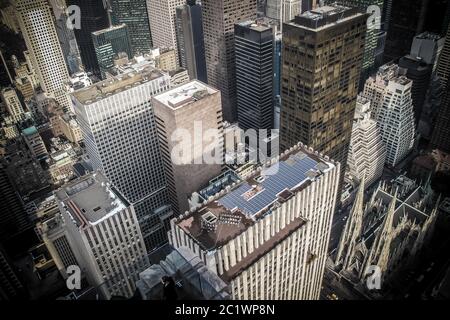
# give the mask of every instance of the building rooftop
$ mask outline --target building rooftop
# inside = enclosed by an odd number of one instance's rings
[[[124,209],[130,205],[108,181],[100,172],[97,172],[78,179],[65,185],[54,193],[72,218],[76,225],[81,228],[87,228],[91,225],[94,225]]]
[[[22,131],[23,134],[27,136],[37,134],[38,132],[37,128],[34,126],[27,128]]]
[[[219,91],[197,80],[194,80],[188,83],[177,87],[154,97],[155,100],[158,101],[164,105],[173,109],[177,109],[190,104],[194,102],[202,99],[205,97],[218,92]]]
[[[109,32],[115,30],[121,29],[127,26],[125,25],[127,24],[118,24],[120,25],[116,25],[103,29],[93,32],[92,33],[92,34],[97,36],[103,33]]]
[[[360,16],[362,17],[366,15],[360,12],[359,8],[352,8],[340,5],[334,4],[329,4],[331,5],[321,6],[309,11],[307,11],[297,16],[291,21],[287,23],[288,25],[299,26],[311,30],[318,31],[322,29],[326,28],[332,25],[346,21],[353,17]]]
[[[270,21],[271,20],[265,20],[263,19],[261,20],[257,19],[259,20],[255,20],[245,21],[237,24],[243,27],[246,27],[250,29],[258,32],[262,32],[267,31],[272,29],[273,28],[269,25]]]
[[[281,155],[277,162],[273,162],[270,167],[257,169],[245,180],[232,185],[209,199],[205,205],[194,209],[177,219],[175,223],[194,239],[198,242],[201,247],[208,250],[218,247],[239,235],[258,220],[271,213],[271,209],[290,199],[296,193],[305,188],[324,173],[332,169],[335,165],[326,157],[322,157],[308,149],[297,147]]]
[[[97,83],[89,87],[78,90],[72,93],[72,95],[80,104],[88,105],[100,100],[128,89],[133,86],[137,86],[143,83],[160,78],[162,82],[166,80],[163,78],[164,74],[160,71],[151,67],[147,67],[138,72],[131,72],[119,75],[114,77]]]

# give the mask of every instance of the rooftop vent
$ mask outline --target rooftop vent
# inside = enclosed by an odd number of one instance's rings
[[[201,221],[202,229],[208,231],[215,231],[217,228],[217,218],[212,212],[208,211],[208,212],[202,215],[201,217]]]

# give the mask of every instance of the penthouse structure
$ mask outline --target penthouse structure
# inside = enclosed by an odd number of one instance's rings
[[[56,192],[56,196],[61,214],[64,232],[67,236],[70,248],[78,264],[91,285],[99,288],[107,300],[114,295],[131,297],[134,292],[139,273],[147,267],[147,260],[146,251],[142,235],[138,226],[137,218],[133,207],[101,173],[96,172],[67,184]]]
[[[332,161],[316,152],[298,144],[251,173],[246,180],[236,183],[210,198],[204,205],[199,206],[171,221],[170,243],[177,248],[183,246],[188,247],[202,259],[206,265],[230,286],[232,299],[319,299],[333,214],[336,203],[336,197],[340,172],[340,164]]]

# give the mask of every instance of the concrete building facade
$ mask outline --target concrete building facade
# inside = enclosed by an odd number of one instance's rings
[[[274,159],[263,168],[256,169],[246,180],[229,187],[209,199],[206,203],[171,221],[170,243],[177,248],[183,246],[187,247],[201,258],[207,267],[218,275],[230,286],[232,299],[248,299],[252,300],[265,299],[283,300],[298,299],[319,299],[327,254],[328,244],[338,188],[340,165],[317,153],[299,144]]]
[[[189,200],[192,194],[206,185],[213,178],[219,175],[222,171],[221,156],[223,144],[222,114],[220,92],[198,81],[194,80],[186,84],[165,92],[152,98],[156,122],[170,194],[175,212],[182,213],[189,210]],[[218,151],[218,163],[206,163],[208,155],[215,156]],[[204,137],[208,134],[208,138]]]

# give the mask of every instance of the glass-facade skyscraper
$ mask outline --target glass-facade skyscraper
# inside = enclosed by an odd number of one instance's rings
[[[140,54],[149,53],[153,45],[151,35],[146,0],[110,0],[110,3],[112,11],[112,18],[113,24],[120,24],[124,23],[128,26],[128,30],[130,41],[132,48],[133,55]]]
[[[102,78],[105,78],[105,72],[114,65],[114,58],[120,53],[127,53],[128,58],[132,58],[132,54],[127,25],[122,24],[120,25],[97,31],[92,33],[92,36],[97,62],[99,66]]]
[[[82,62],[86,71],[93,72],[96,76],[100,76],[100,70],[98,65],[94,48],[91,33],[109,27],[109,21],[107,11],[104,5],[103,1],[95,0],[67,0],[67,6],[75,5],[81,8],[81,28],[74,30],[77,43],[79,47]]]
[[[345,169],[350,142],[361,70],[365,40],[367,15],[360,13],[358,9],[331,5],[318,8],[304,13],[289,23],[285,23],[283,28],[282,83],[281,133],[280,146],[283,151],[300,141],[340,162]],[[344,169],[341,174],[341,183],[344,177]]]

